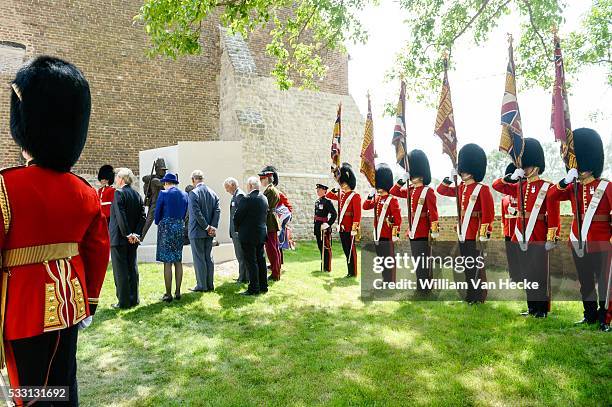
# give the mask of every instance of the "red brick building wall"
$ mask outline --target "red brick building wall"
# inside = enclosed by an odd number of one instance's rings
[[[26,45],[26,59],[36,55],[48,54],[64,58],[76,64],[84,73],[90,83],[92,94],[92,112],[88,142],[75,171],[82,174],[95,174],[101,164],[110,163],[116,166],[128,166],[138,171],[138,151],[174,144],[179,141],[218,140],[220,52],[218,19],[209,18],[203,26],[202,38],[203,52],[198,56],[181,58],[176,61],[160,58],[151,59],[145,55],[148,44],[143,28],[133,24],[133,18],[138,12],[143,0],[125,0],[118,2],[90,0],[68,1],[37,1],[3,0],[0,5],[0,43],[12,42]],[[9,125],[9,87],[0,90],[0,168],[20,163],[20,155],[10,136]],[[327,56],[331,68],[328,78],[321,82],[321,89],[344,94],[348,93],[347,57],[339,54]],[[256,33],[249,40],[254,58],[258,64],[258,75],[267,75],[273,63],[264,53],[267,36],[263,33]],[[0,70],[0,83],[7,84],[14,75],[14,71]]]

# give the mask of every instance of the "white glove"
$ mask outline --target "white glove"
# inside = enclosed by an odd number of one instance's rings
[[[510,178],[510,179],[514,180],[518,180],[519,178],[523,178],[525,174],[524,170],[521,168],[517,168],[513,173]]]
[[[321,230],[325,230],[329,228],[329,224],[327,223],[322,223],[321,226]]]
[[[481,242],[485,242],[489,241],[489,238],[486,236],[480,236],[479,239]]]
[[[80,322],[79,321],[78,328],[80,330],[82,330],[90,326],[93,320],[93,318],[92,316],[88,316]]]
[[[431,238],[435,240],[436,239],[439,237],[439,233],[433,233],[432,231],[431,236]]]
[[[395,242],[399,241],[400,238],[397,236],[393,236],[392,239],[393,242]]]
[[[554,242],[550,241],[546,241],[545,246],[545,250],[548,251],[549,251],[555,248],[556,246],[556,244]]]
[[[370,195],[373,196],[377,193],[377,190],[374,188],[372,188],[370,192]]]
[[[401,179],[405,184],[410,178],[410,176],[409,172],[404,172],[406,173],[402,174]]]
[[[356,236],[357,235],[357,231],[355,230],[354,230],[350,232],[351,236]]]
[[[577,169],[573,168],[569,170],[565,178],[564,179],[565,184],[569,184],[573,182],[574,180],[578,178],[578,173]]]
[[[451,173],[450,179],[451,178],[452,180],[455,176],[459,175],[458,174],[455,168],[452,168]]]
[[[335,227],[335,231],[339,233],[341,229],[340,225],[338,224],[336,224]]]

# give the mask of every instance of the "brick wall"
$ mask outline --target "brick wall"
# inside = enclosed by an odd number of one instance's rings
[[[0,45],[4,42],[13,42],[26,45],[25,59],[42,54],[50,54],[67,59],[81,68],[90,83],[92,94],[92,112],[88,142],[75,171],[90,178],[103,163],[130,167],[138,171],[138,151],[174,144],[179,141],[219,140],[219,102],[220,53],[218,20],[213,17],[204,22],[202,36],[203,54],[198,56],[180,58],[176,61],[160,58],[150,59],[145,54],[148,45],[143,28],[133,24],[133,18],[142,4],[142,0],[104,1],[90,0],[68,1],[39,1],[3,0],[0,15]],[[1,88],[0,93],[0,147],[3,153],[0,159],[0,168],[20,163],[19,149],[14,145],[9,132],[9,89]],[[347,57],[335,54],[327,58],[331,66],[329,77],[321,83],[321,88],[347,94]],[[272,63],[264,54],[267,35],[261,31],[250,38],[256,60],[261,64],[258,75],[267,76]],[[0,70],[0,83],[6,84],[13,78],[16,67]],[[0,68],[3,57],[0,51]]]

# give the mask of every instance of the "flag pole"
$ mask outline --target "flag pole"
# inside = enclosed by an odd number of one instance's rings
[[[401,97],[402,111],[402,120],[404,127],[404,144],[407,148],[406,122],[405,117],[405,103],[406,95],[404,77],[402,73],[401,77],[401,87],[404,91],[403,99]],[[411,230],[412,226],[412,203],[410,189],[410,175],[407,181],[408,184],[406,189],[407,191],[408,218],[408,223],[407,230]],[[409,168],[407,156],[408,152],[405,150],[403,159],[404,163],[404,170],[409,173]]]
[[[519,187],[520,210],[521,222],[522,244],[523,248],[526,244],[526,239],[525,232],[526,228],[525,211],[525,206],[523,188],[523,178],[519,177],[518,181]],[[520,159],[516,153],[516,146],[514,145],[515,139],[511,133],[513,144],[513,149],[514,155],[513,159],[514,163],[517,168],[521,168],[522,164]],[[508,33],[508,38],[510,58],[512,65],[514,65],[513,50],[513,37],[511,33]],[[514,70],[515,79],[516,77],[516,71]]]
[[[457,226],[458,234],[461,235],[461,204],[459,196],[459,190],[458,179],[457,174],[453,175],[453,181],[455,185],[455,192],[457,215]],[[443,59],[444,69],[445,79],[447,75],[448,65],[448,52],[444,50]],[[458,168],[457,162],[456,158],[451,158],[451,163],[455,170],[455,174],[457,172]]]

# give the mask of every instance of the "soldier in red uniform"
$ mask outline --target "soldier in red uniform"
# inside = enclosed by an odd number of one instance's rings
[[[410,241],[412,257],[428,258],[431,254],[431,240],[436,239],[439,233],[437,202],[435,191],[429,185],[431,181],[431,175],[429,163],[427,157],[423,151],[415,149],[408,154],[410,173],[399,179],[396,185],[391,188],[390,193],[398,197],[407,198],[409,192],[411,196],[411,214],[412,223],[407,231],[406,235]],[[418,291],[425,293],[429,291],[423,283],[432,278],[432,271],[429,262],[420,262],[416,272]],[[411,185],[403,187],[408,176]]]
[[[519,201],[522,193],[523,200],[519,205],[519,218],[516,223],[512,241],[519,249],[510,252],[514,256],[518,256],[518,266],[524,278],[531,282],[538,282],[538,288],[526,290],[528,310],[520,314],[524,316],[532,315],[538,318],[545,318],[550,310],[550,282],[548,252],[554,245],[546,245],[547,239],[554,243],[558,236],[558,228],[554,229],[555,233],[548,235],[549,227],[559,225],[560,219],[559,202],[549,198],[551,183],[540,178],[545,169],[545,161],[543,149],[538,141],[532,138],[525,138],[524,143],[524,149],[521,161],[522,168],[515,169],[513,173],[493,181],[493,188],[497,191],[507,195],[513,196]],[[519,189],[519,179],[524,177],[525,181],[522,185],[522,192]],[[524,231],[522,223],[523,210],[525,220]]]
[[[376,190],[371,193],[363,203],[363,210],[374,210],[374,240],[377,256],[384,257],[395,257],[394,250],[394,242],[399,240],[399,233],[401,226],[402,220],[400,208],[397,198],[389,194],[389,192],[393,186],[393,174],[391,168],[385,163],[377,165],[375,173],[375,182]],[[387,268],[382,272],[383,282],[396,282],[396,270],[394,266],[391,268]]]
[[[509,277],[514,281],[519,281],[521,276],[520,269],[518,263],[518,255],[516,252],[518,245],[512,242],[516,225],[518,209],[518,201],[513,195],[503,195],[501,202],[501,224],[504,236],[507,261],[508,265]],[[516,169],[514,164],[510,163],[507,167],[504,173],[507,176],[512,175]]]
[[[91,105],[89,86],[82,74],[75,66],[59,59],[43,56],[26,63],[18,72],[12,84],[11,103],[11,135],[23,151],[28,166],[2,170],[0,174],[0,243],[2,262],[2,320],[4,353],[11,386],[16,389],[31,386],[68,386],[69,405],[78,405],[76,378],[76,354],[78,327],[91,323],[107,268],[110,247],[107,224],[96,191],[85,181],[69,172],[78,159],[86,141]],[[16,403],[22,406],[23,400],[17,398]]]
[[[359,230],[361,218],[361,196],[353,190],[356,186],[356,178],[351,166],[347,163],[342,163],[338,180],[341,188],[341,192],[334,188],[325,196],[329,199],[339,201],[338,229],[342,245],[347,261],[348,272],[346,277],[357,277],[357,259],[355,243]]]
[[[461,211],[461,227],[458,231],[459,245],[461,256],[465,258],[471,258],[470,265],[465,267],[465,275],[468,286],[465,300],[470,304],[484,302],[486,298],[486,290],[476,283],[479,278],[481,282],[486,281],[486,273],[484,268],[479,268],[476,259],[483,254],[476,241],[485,242],[489,240],[494,218],[494,206],[492,194],[488,186],[481,183],[486,173],[487,158],[484,150],[476,144],[467,144],[459,150],[458,161],[458,171],[462,181],[458,187],[453,186],[450,178],[446,177],[438,187],[437,192],[442,195],[452,197],[458,192]]]
[[[110,221],[110,211],[111,205],[113,201],[115,193],[115,187],[114,189],[113,184],[115,177],[114,170],[111,165],[104,165],[99,169],[98,176],[98,180],[101,184],[101,186],[97,191],[99,199],[102,207],[102,211],[108,222]]]
[[[552,186],[551,198],[560,201],[571,201],[574,217],[570,233],[573,257],[581,287],[580,289],[584,310],[583,319],[576,324],[598,324],[602,331],[609,332],[612,309],[610,288],[612,247],[612,185],[608,180],[601,178],[604,162],[603,144],[598,133],[592,129],[580,128],[573,131],[574,145],[578,168],[569,170],[567,176],[556,185]],[[578,178],[578,207],[574,204],[572,182]],[[576,217],[578,211],[581,216],[582,223],[581,232],[578,231]],[[578,233],[582,234],[582,242],[586,247],[580,248],[578,240]]]

